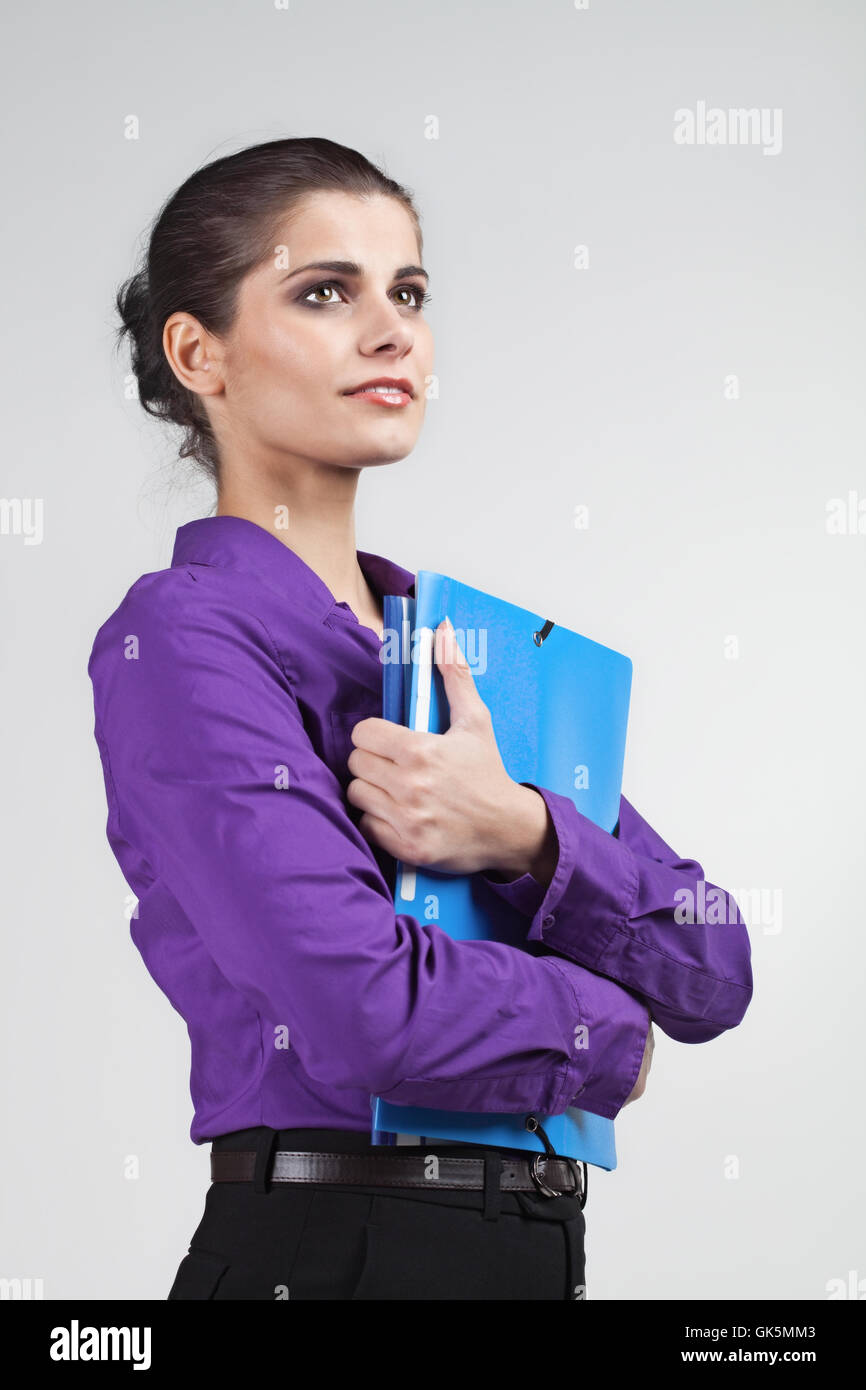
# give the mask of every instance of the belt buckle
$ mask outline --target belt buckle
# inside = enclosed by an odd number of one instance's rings
[[[582,1183],[578,1175],[577,1164],[575,1160],[563,1155],[555,1155],[563,1162],[569,1165],[574,1175],[574,1187],[569,1191],[556,1189],[548,1185],[538,1173],[537,1164],[541,1161],[547,1162],[548,1154],[537,1153],[533,1155],[530,1165],[530,1176],[537,1189],[546,1197],[571,1196],[581,1195],[582,1189]]]

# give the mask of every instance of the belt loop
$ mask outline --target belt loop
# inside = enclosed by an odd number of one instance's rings
[[[269,1185],[268,1181],[270,1170],[271,1157],[278,1131],[267,1127],[262,1127],[262,1131],[256,1142],[256,1159],[254,1173],[254,1192],[266,1195],[269,1191]]]
[[[484,1160],[484,1197],[483,1220],[498,1220],[501,1212],[501,1187],[502,1155],[498,1150],[485,1151]]]

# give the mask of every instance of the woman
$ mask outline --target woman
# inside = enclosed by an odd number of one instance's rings
[[[171,567],[141,576],[96,635],[89,665],[108,803],[107,837],[139,904],[130,930],[151,974],[187,1022],[191,1044],[192,1142],[211,1142],[212,1184],[169,1299],[566,1299],[584,1296],[582,1169],[551,1154],[532,1174],[525,1154],[451,1144],[383,1148],[370,1145],[370,1095],[436,1108],[554,1115],[573,1103],[610,1119],[643,1089],[652,1049],[652,1020],[679,1041],[701,1042],[740,1022],[751,995],[749,938],[733,898],[705,882],[699,863],[679,859],[624,798],[612,837],[581,816],[568,798],[509,779],[471,674],[442,625],[436,647],[452,720],[446,735],[424,735],[381,721],[382,594],[412,594],[413,571],[355,546],[354,502],[361,469],[405,459],[418,439],[433,362],[418,217],[409,193],[354,151],[324,139],[286,139],[257,146],[199,168],[170,198],[153,226],[144,267],[117,296],[143,408],[185,429],[181,455],[197,460],[216,484],[216,513],[178,528]],[[492,942],[462,942],[393,908],[395,857],[451,872],[479,874],[527,918],[527,951]],[[682,926],[683,894],[700,904],[696,922]],[[704,920],[711,889],[724,914]]]

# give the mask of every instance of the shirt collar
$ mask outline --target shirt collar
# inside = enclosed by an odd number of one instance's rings
[[[286,597],[293,597],[304,604],[323,622],[336,607],[349,607],[344,603],[338,604],[332,592],[315,571],[273,533],[248,519],[227,515],[215,515],[194,520],[177,528],[171,563],[172,567],[195,562],[254,574]],[[378,595],[392,594],[414,597],[415,574],[381,555],[356,549],[358,562],[370,585]]]

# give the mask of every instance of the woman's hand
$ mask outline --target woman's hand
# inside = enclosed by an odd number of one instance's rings
[[[626,1105],[643,1095],[651,1065],[654,1046],[654,1036],[652,1022],[650,1023],[641,1065],[634,1087],[624,1103]]]
[[[359,721],[352,730],[353,749],[346,764],[354,779],[347,785],[347,800],[364,811],[358,826],[367,839],[408,864],[458,874],[494,869],[512,877],[534,869],[550,877],[555,861],[555,834],[542,796],[512,780],[501,761],[489,710],[479,696],[470,668],[446,618],[436,630],[434,651],[449,705],[450,727],[444,734],[424,733],[375,716]]]

